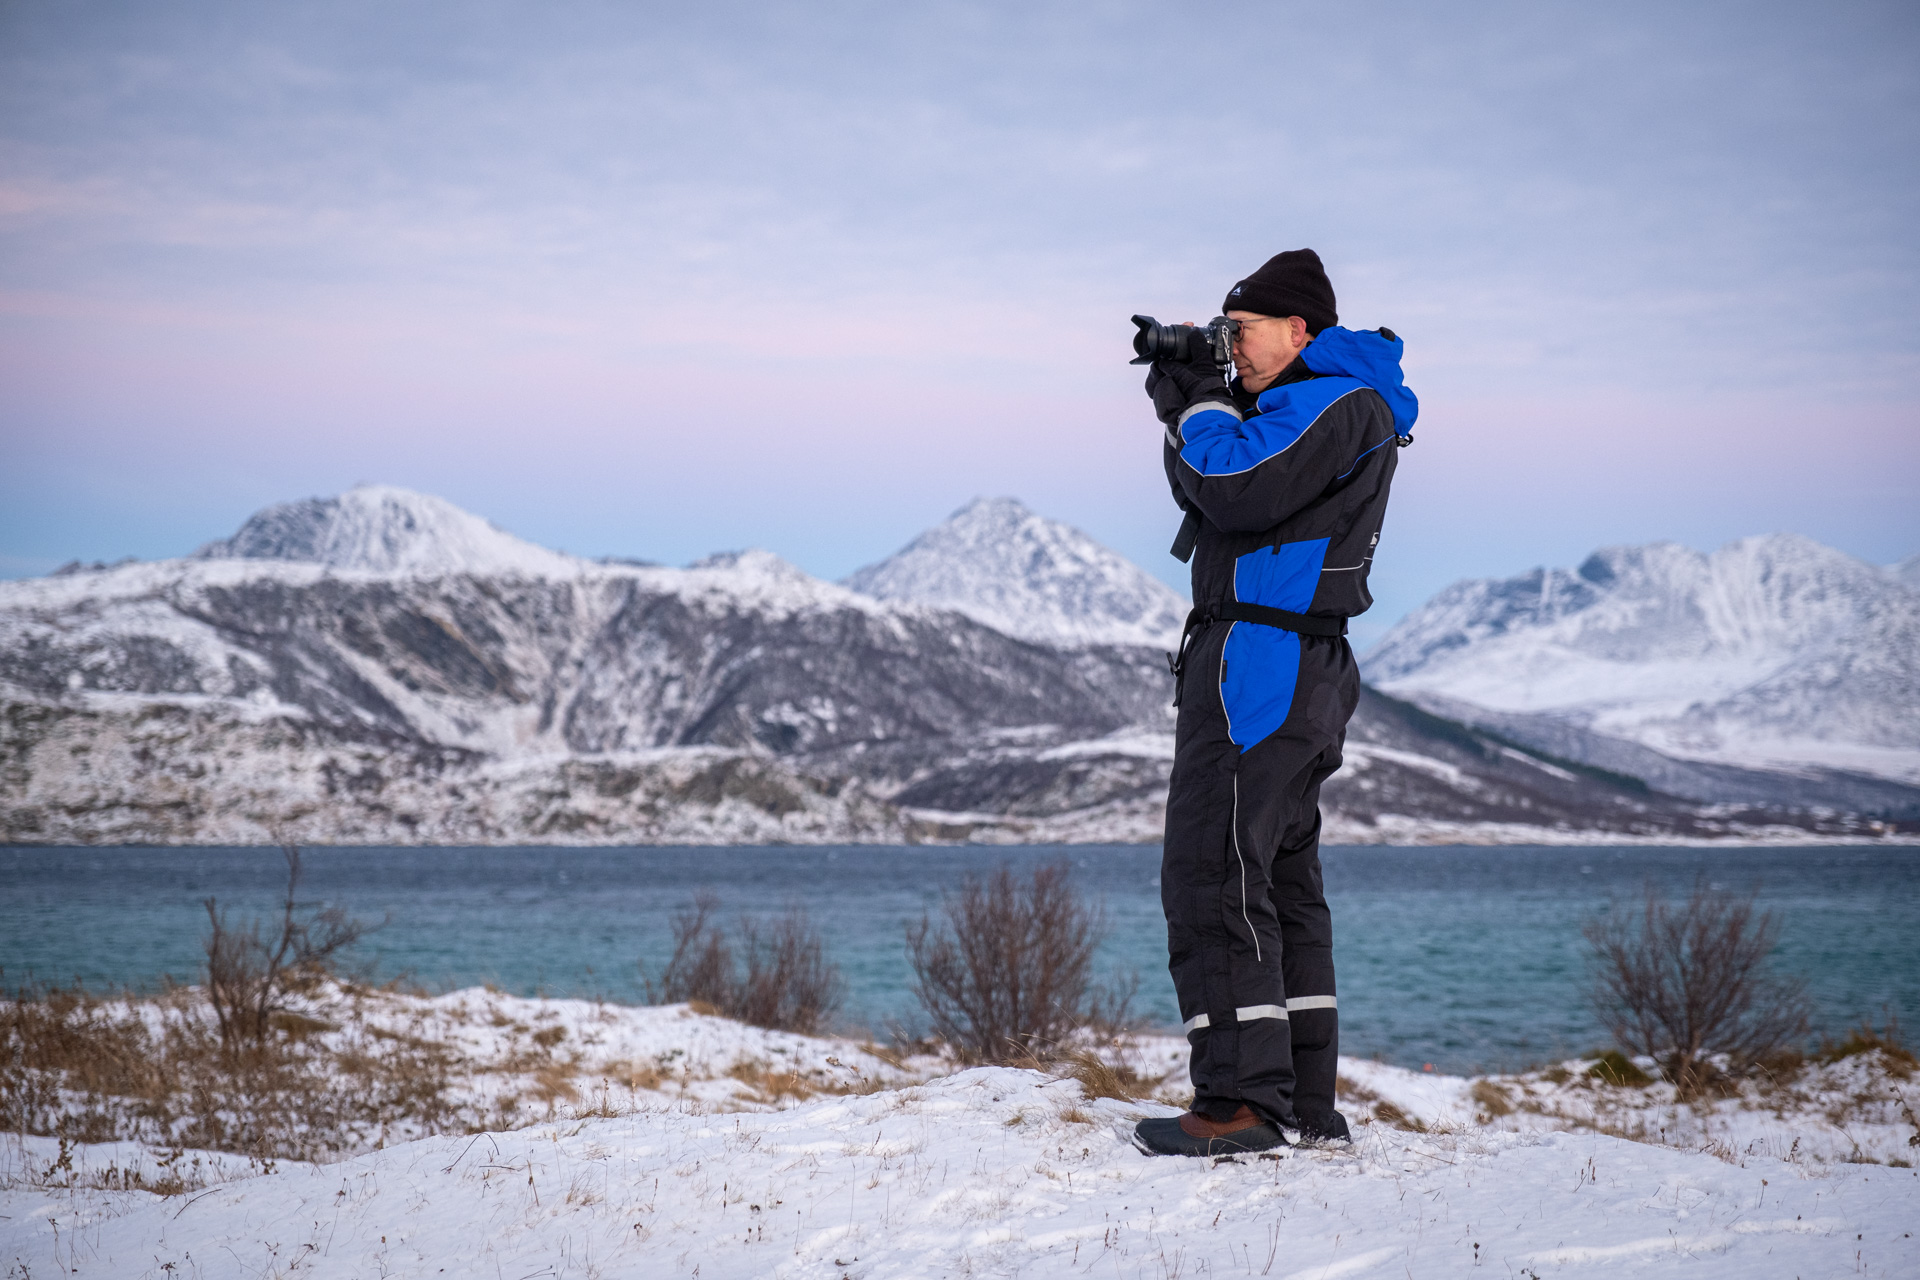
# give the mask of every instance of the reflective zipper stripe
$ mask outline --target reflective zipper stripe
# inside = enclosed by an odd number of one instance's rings
[[[1183,1025],[1183,1033],[1190,1034],[1196,1030],[1210,1027],[1210,1018],[1208,1014],[1202,1013],[1186,1021]]]
[[[1184,425],[1190,418],[1199,413],[1209,411],[1220,411],[1229,414],[1237,422],[1245,421],[1237,407],[1231,404],[1216,400],[1203,400],[1188,407],[1178,417],[1176,425],[1184,439]]]
[[[1267,1018],[1279,1019],[1284,1021],[1288,1020],[1288,1011],[1279,1005],[1265,1004],[1238,1008],[1236,1012],[1239,1022],[1247,1022]]]
[[[1255,944],[1257,962],[1262,959],[1258,936],[1248,916],[1246,881],[1246,869],[1238,838],[1238,801],[1237,770],[1233,780],[1233,801],[1231,817],[1234,850],[1240,866],[1240,884],[1242,895],[1242,909],[1243,919]]]

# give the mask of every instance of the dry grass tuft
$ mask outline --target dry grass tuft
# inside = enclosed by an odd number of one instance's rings
[[[0,1004],[0,1058],[10,1065],[0,1076],[0,1129],[88,1143],[132,1139],[160,1147],[191,1147],[235,1152],[255,1157],[316,1160],[364,1148],[370,1134],[407,1122],[427,1132],[447,1126],[455,1110],[447,1095],[454,1060],[443,1046],[416,1038],[346,1034],[329,1047],[312,1019],[289,1020],[256,1045],[223,1045],[216,1018],[203,997],[182,989],[153,998],[103,998],[77,988],[35,990]]]
[[[1910,1078],[1917,1066],[1915,1055],[1902,1043],[1897,1021],[1890,1016],[1884,1030],[1876,1030],[1870,1022],[1864,1021],[1839,1042],[1824,1041],[1817,1055],[1819,1062],[1832,1063],[1848,1058],[1877,1052],[1882,1055],[1884,1065],[1890,1074],[1901,1079]]]
[[[674,1079],[673,1073],[662,1064],[656,1063],[637,1065],[625,1060],[614,1060],[603,1064],[595,1074],[601,1078],[618,1084],[631,1091],[658,1091]]]
[[[1408,1115],[1393,1103],[1384,1100],[1373,1103],[1373,1115],[1376,1120],[1402,1130],[1421,1133],[1428,1132],[1428,1127],[1423,1121]]]
[[[75,1160],[75,1142],[62,1137],[56,1157],[43,1166],[30,1165],[16,1174],[13,1185],[48,1191],[85,1190],[140,1192],[168,1198],[199,1190],[232,1176],[224,1167],[210,1167],[206,1159],[179,1148],[151,1153],[152,1166],[140,1161],[123,1166],[115,1159],[102,1168],[89,1167]],[[270,1174],[275,1171],[275,1160],[246,1159],[247,1172]]]
[[[1155,1082],[1143,1078],[1126,1064],[1107,1061],[1091,1051],[1075,1050],[1064,1054],[1056,1066],[1064,1066],[1066,1076],[1079,1082],[1085,1097],[1089,1101],[1106,1098],[1130,1102],[1144,1095]]]
[[[550,1109],[559,1102],[577,1100],[580,1094],[571,1081],[577,1070],[572,1062],[557,1062],[548,1064],[533,1072],[533,1083],[524,1096],[546,1104]]]
[[[1647,1087],[1654,1083],[1653,1078],[1649,1076],[1618,1050],[1607,1050],[1599,1055],[1583,1074],[1609,1085],[1639,1088]]]
[[[1378,1101],[1380,1096],[1374,1091],[1344,1076],[1339,1076],[1336,1080],[1336,1093],[1339,1098],[1363,1105]]]
[[[796,1072],[772,1068],[768,1063],[758,1060],[742,1060],[727,1071],[728,1076],[747,1087],[740,1095],[746,1100],[765,1105],[776,1105],[783,1099],[802,1101],[820,1092],[842,1092],[831,1085],[810,1079]]]
[[[1471,1090],[1471,1096],[1488,1118],[1511,1114],[1515,1110],[1512,1101],[1504,1089],[1490,1081],[1482,1079],[1475,1082]]]

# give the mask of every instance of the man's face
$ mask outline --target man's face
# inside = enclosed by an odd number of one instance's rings
[[[1228,311],[1227,317],[1240,323],[1232,347],[1233,360],[1244,386],[1255,392],[1265,389],[1287,368],[1310,339],[1303,319],[1299,317],[1271,317],[1243,311]]]

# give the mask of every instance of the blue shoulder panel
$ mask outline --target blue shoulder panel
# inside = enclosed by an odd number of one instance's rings
[[[1203,475],[1218,476],[1245,472],[1291,448],[1335,401],[1365,388],[1366,383],[1350,377],[1320,377],[1267,390],[1256,400],[1260,414],[1243,422],[1226,412],[1203,411],[1188,419],[1181,429],[1185,443],[1179,456]]]

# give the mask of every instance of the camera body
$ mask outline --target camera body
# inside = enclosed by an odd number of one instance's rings
[[[1208,358],[1223,372],[1231,365],[1231,345],[1239,324],[1223,316],[1217,316],[1204,328],[1188,325],[1161,325],[1152,316],[1136,315],[1131,317],[1138,330],[1132,339],[1136,357],[1130,364],[1149,364],[1159,360],[1181,363]]]

